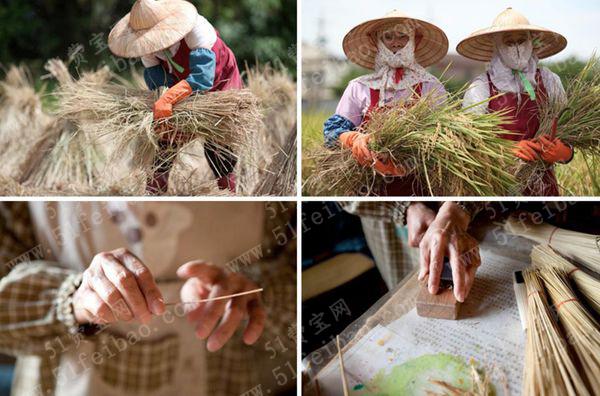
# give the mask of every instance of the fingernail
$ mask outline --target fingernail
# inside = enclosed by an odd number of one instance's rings
[[[157,298],[151,303],[152,312],[157,315],[162,315],[160,314],[164,313],[165,308],[164,301],[162,298]]]

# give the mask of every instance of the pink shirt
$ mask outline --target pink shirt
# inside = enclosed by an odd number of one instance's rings
[[[369,108],[371,103],[370,93],[370,89],[355,79],[350,82],[343,95],[336,109],[337,114],[349,120],[356,126],[360,125],[366,112]],[[427,81],[422,84],[422,96],[428,95],[432,91],[439,93],[440,101],[445,99],[447,95],[445,88],[438,80],[431,82]],[[409,98],[414,93],[408,89],[393,92],[393,97],[389,92],[390,98],[386,97],[386,104]]]

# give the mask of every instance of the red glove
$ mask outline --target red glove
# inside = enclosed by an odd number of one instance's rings
[[[565,144],[558,138],[554,138],[552,141],[548,135],[542,135],[538,140],[541,147],[541,158],[546,162],[550,164],[554,163],[559,162],[565,163],[571,160],[573,156],[573,149]]]
[[[525,139],[518,142],[515,147],[513,151],[516,156],[521,159],[525,161],[530,162],[534,161],[540,158],[540,154],[542,149],[540,144],[533,140],[529,140]]]
[[[402,177],[406,175],[406,171],[403,167],[395,165],[391,160],[384,162],[378,159],[374,163],[374,169],[379,173],[384,176]]]
[[[186,80],[183,80],[178,83],[166,91],[154,105],[154,120],[171,117],[173,112],[173,106],[188,97],[192,94],[192,88]]]

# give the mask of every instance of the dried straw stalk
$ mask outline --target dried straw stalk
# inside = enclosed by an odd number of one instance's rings
[[[577,267],[554,251],[550,246],[538,245],[533,248],[531,255],[532,264],[539,268],[553,268],[565,271],[574,283],[578,291],[586,300],[589,305],[600,315],[600,281]]]
[[[559,228],[546,223],[535,224],[531,221],[522,221],[515,217],[510,217],[506,222],[504,227],[507,232],[532,240],[540,244],[547,245],[566,257],[574,260],[580,264],[597,273],[600,274],[600,249],[598,243],[600,236],[596,235],[582,233]]]
[[[519,190],[516,179],[508,170],[516,164],[511,149],[513,143],[499,136],[507,132],[499,126],[506,121],[501,113],[473,114],[469,108],[462,108],[461,91],[442,102],[430,93],[409,106],[399,103],[384,111],[373,112],[369,123],[360,131],[372,135],[370,149],[379,156],[388,158],[405,167],[427,194],[439,196],[488,196],[515,195]],[[322,148],[307,156],[316,162],[316,170],[305,182],[308,191],[316,195],[376,195],[386,181],[384,177],[376,173],[372,168],[359,165],[347,149],[339,148],[331,149]]]
[[[598,323],[583,306],[578,300],[576,295],[569,283],[568,277],[564,271],[550,267],[539,271],[541,277],[558,315],[560,324],[565,331],[569,343],[575,351],[592,394],[600,394],[600,328]]]
[[[535,269],[523,272],[528,295],[528,303],[527,320],[528,326],[525,356],[523,393],[527,396],[591,396],[574,362],[569,354],[566,342],[562,335],[557,323],[554,319],[539,275]]]
[[[556,136],[565,142],[573,146],[576,150],[596,158],[600,153],[600,64],[598,56],[593,56],[576,77],[569,81],[565,87],[567,102],[563,103],[556,97],[541,102],[541,122],[538,134],[548,133],[556,129]],[[520,162],[516,172],[518,179],[528,186],[535,193],[542,190],[541,180],[547,167],[543,160],[531,163]]]

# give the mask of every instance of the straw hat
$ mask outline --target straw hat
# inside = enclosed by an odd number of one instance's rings
[[[376,35],[378,31],[391,28],[396,24],[405,24],[413,26],[417,34],[422,36],[422,39],[415,51],[415,59],[421,66],[425,67],[435,63],[442,59],[448,53],[448,39],[444,32],[436,26],[430,23],[417,19],[409,17],[400,11],[394,10],[381,18],[370,20],[355,27],[346,35],[343,41],[343,49],[348,58],[353,62],[363,67],[374,70],[375,58],[378,52]]]
[[[494,34],[506,32],[525,31],[531,32],[533,39],[538,42],[534,47],[534,51],[539,59],[542,59],[553,55],[563,50],[567,44],[566,38],[560,34],[545,28],[530,24],[527,18],[510,7],[497,16],[490,27],[476,31],[467,38],[460,42],[457,47],[457,52],[466,57],[472,59],[486,62],[491,60],[495,49],[495,45],[493,39]]]
[[[131,12],[121,19],[112,30],[109,36],[108,44],[112,52],[118,56],[128,58],[141,57],[167,48],[178,42],[193,29],[197,16],[197,11],[194,5],[184,0],[137,0],[133,6]]]

